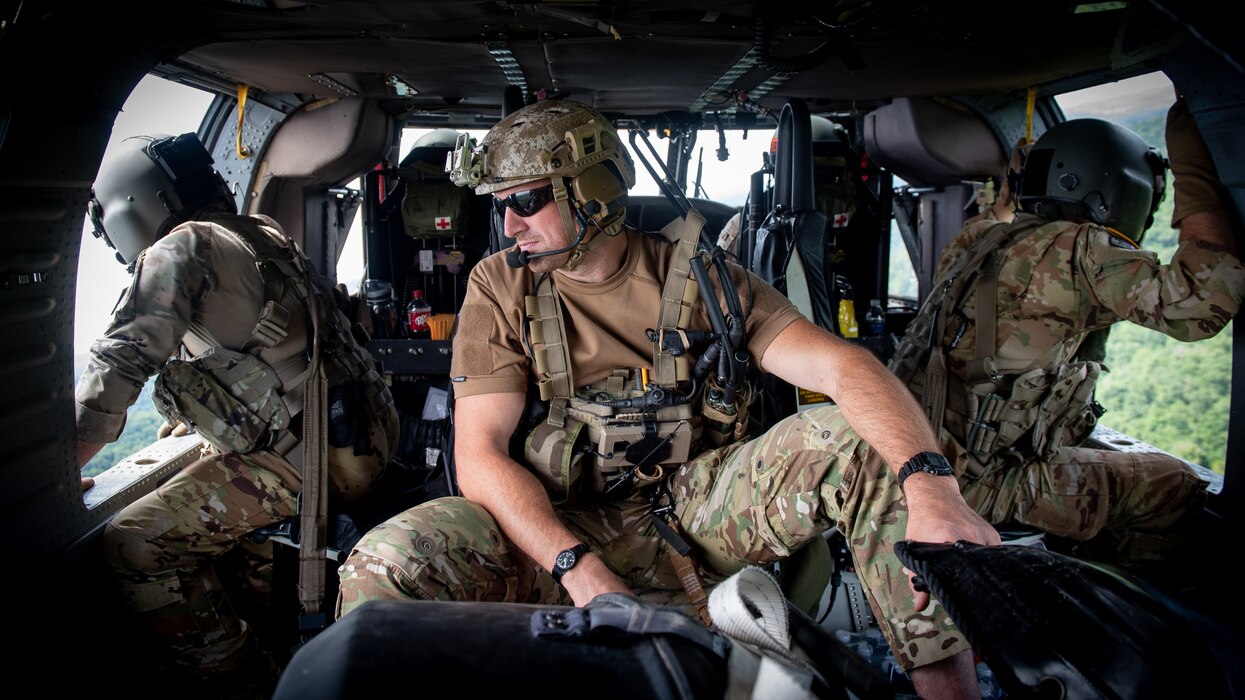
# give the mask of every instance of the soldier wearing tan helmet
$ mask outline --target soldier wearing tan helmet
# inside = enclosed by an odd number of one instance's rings
[[[909,328],[890,366],[924,402],[933,422],[941,427],[944,451],[954,461],[966,500],[992,524],[1020,523],[1076,542],[1083,554],[1134,570],[1175,553],[1206,498],[1207,482],[1181,460],[1165,453],[1093,449],[1084,445],[1101,412],[1092,390],[1102,369],[1103,347],[1093,341],[1115,324],[1125,320],[1187,342],[1214,336],[1235,316],[1245,295],[1245,277],[1228,217],[1232,208],[1185,101],[1177,100],[1167,115],[1167,148],[1175,178],[1174,226],[1180,229],[1180,246],[1167,265],[1139,245],[1165,192],[1165,163],[1155,150],[1129,129],[1098,119],[1077,119],[1050,127],[1024,154],[1017,195],[1019,210],[1013,218],[997,207],[969,223],[943,252],[933,291]]]
[[[149,377],[155,375],[154,400],[167,422],[161,436],[193,430],[204,439],[204,456],[114,516],[103,531],[103,557],[120,581],[123,599],[151,634],[158,660],[201,683],[208,694],[222,696],[248,686],[267,691],[276,673],[247,624],[234,613],[214,568],[218,559],[241,545],[250,568],[242,577],[263,592],[270,579],[271,541],[264,548],[247,541],[247,533],[294,515],[303,477],[300,433],[313,330],[318,327],[331,414],[327,467],[330,489],[341,502],[357,501],[377,481],[395,448],[398,420],[390,393],[333,302],[328,282],[314,273],[299,249],[269,216],[237,216],[232,196],[214,169],[212,158],[194,134],[129,138],[102,163],[88,210],[96,231],[132,269],[133,279],[104,335],[92,345],[90,362],[76,386],[79,465],[121,434],[127,412]]]
[[[759,438],[744,436],[746,391],[730,394],[679,372],[679,357],[701,353],[697,343],[713,325],[700,296],[687,293],[692,245],[679,226],[702,219],[693,211],[654,237],[625,225],[626,192],[633,184],[633,168],[610,122],[600,112],[577,102],[548,100],[520,109],[498,122],[478,147],[463,136],[449,165],[453,179],[493,196],[514,246],[474,267],[454,342],[455,458],[463,497],[439,498],[402,513],[366,534],[340,569],[339,614],[375,599],[477,600],[583,605],[604,592],[655,593],[696,607],[704,589],[748,564],[776,562],[837,524],[845,529],[872,603],[900,660],[926,691],[947,682],[977,686],[969,647],[938,606],[912,591],[891,546],[898,540],[999,542],[996,533],[962,502],[954,479],[941,478],[935,436],[906,389],[869,352],[834,338],[805,319],[783,295],[736,266],[712,284],[720,300],[729,288],[749,311],[741,322],[747,338],[737,349],[766,371],[833,396],[840,404],[787,417]],[[900,498],[899,472],[903,475],[908,507],[881,511],[878,506]],[[687,352],[671,359],[668,346],[690,339]],[[673,537],[657,526],[655,506],[670,508],[661,515]],[[528,396],[541,418],[523,421]],[[671,542],[690,545],[690,563]]]

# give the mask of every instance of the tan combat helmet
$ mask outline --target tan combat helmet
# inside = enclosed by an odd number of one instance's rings
[[[578,236],[576,213],[582,213],[605,235],[612,236],[621,231],[624,221],[628,190],[636,183],[634,166],[613,125],[598,111],[584,104],[567,100],[548,100],[524,107],[505,117],[488,132],[478,148],[466,134],[461,135],[446,167],[453,181],[460,186],[471,186],[477,194],[486,194],[547,178],[552,180],[554,197],[570,242]],[[590,233],[586,241],[579,245],[565,267],[571,270],[593,242],[604,240]]]

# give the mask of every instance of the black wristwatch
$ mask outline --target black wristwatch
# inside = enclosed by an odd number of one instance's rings
[[[918,472],[922,472],[937,476],[954,476],[954,472],[950,464],[942,454],[926,451],[918,454],[906,462],[898,473],[898,483],[901,489],[908,476]]]
[[[552,575],[555,581],[560,584],[562,576],[575,566],[589,550],[586,544],[581,543],[562,551],[556,556],[554,565],[551,570]]]

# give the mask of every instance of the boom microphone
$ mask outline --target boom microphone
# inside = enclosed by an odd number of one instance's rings
[[[509,266],[516,269],[526,266],[531,256],[529,253],[516,247],[506,254],[506,261]]]

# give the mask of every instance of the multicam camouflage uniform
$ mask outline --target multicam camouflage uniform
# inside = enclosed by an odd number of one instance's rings
[[[103,536],[104,557],[121,581],[125,598],[179,661],[204,672],[227,671],[254,655],[243,653],[251,643],[246,624],[234,612],[211,565],[255,529],[294,516],[301,472],[283,456],[263,450],[248,454],[208,453],[156,490],[127,507],[109,523]],[[243,242],[263,235],[280,241],[279,226],[269,218],[218,214],[178,226],[147,250],[136,263],[132,285],[122,299],[105,334],[92,346],[90,363],[76,386],[78,439],[102,444],[116,439],[124,426],[127,411],[144,385],[183,345],[190,356],[214,347],[243,349],[250,341],[265,300],[265,288],[252,247]],[[349,379],[366,383],[369,448],[356,456],[352,447],[329,448],[329,478],[336,496],[347,502],[361,497],[379,477],[395,447],[398,419],[389,392],[375,372],[334,352],[325,365],[330,388]],[[287,391],[305,370],[309,334],[298,280],[286,280],[279,303],[291,312],[285,339],[260,353],[260,358],[278,371]],[[265,557],[261,554],[246,577],[262,588]]]
[[[940,606],[914,611],[911,591],[891,547],[905,534],[907,512],[901,493],[880,457],[852,431],[836,406],[803,412],[785,419],[757,439],[703,452],[677,470],[669,482],[680,527],[695,545],[695,559],[707,584],[719,581],[747,565],[778,561],[833,526],[845,533],[877,618],[904,668],[928,664],[969,648]],[[534,562],[505,537],[487,510],[462,498],[441,498],[410,509],[367,533],[340,569],[339,617],[369,600],[406,598],[560,604],[573,602],[539,562]],[[666,544],[653,526],[648,499],[638,495],[613,503],[596,501],[555,508],[564,523],[642,597],[686,603]],[[522,293],[504,287],[505,275],[517,275],[497,255],[476,266],[455,341],[454,372],[495,391],[521,391],[527,366],[514,327],[522,307]],[[588,381],[605,369],[598,358],[607,351],[644,347],[642,331],[654,316],[634,314],[637,307],[656,309],[658,300],[644,307],[637,296],[660,293],[664,265],[635,270],[631,265],[640,235],[629,232],[631,249],[620,273],[590,290],[583,283],[562,291],[575,333],[575,376]],[[750,350],[760,358],[765,346],[783,327],[752,317],[797,318],[793,305],[755,276],[751,281],[756,308],[749,320]],[[594,293],[604,297],[599,306],[615,311],[597,316],[580,310]],[[487,346],[499,349],[490,364]],[[635,350],[634,362],[650,363]]]
[[[1138,249],[1098,225],[1046,221],[1021,213],[1012,223],[999,223],[988,215],[969,223],[943,253],[935,287],[944,284],[962,256],[998,226],[1005,226],[1002,262],[998,272],[994,363],[1004,378],[995,394],[1008,397],[1008,383],[1026,371],[1037,385],[1074,364],[1088,334],[1126,320],[1187,342],[1213,336],[1235,316],[1245,291],[1245,271],[1237,258],[1213,245],[1196,240],[1182,241],[1169,264],[1160,265],[1154,253]],[[984,442],[976,453],[969,451],[971,367],[977,353],[977,294],[971,282],[958,307],[941,309],[947,321],[941,343],[946,353],[947,401],[941,436],[944,451],[956,466],[965,500],[992,524],[1020,523],[1066,538],[1089,542],[1088,552],[1129,567],[1160,558],[1175,545],[1186,515],[1201,508],[1207,484],[1179,459],[1161,453],[1129,453],[1080,447],[1096,419],[1084,399],[1068,412],[1080,415],[1060,432],[1036,424],[1040,411],[1015,412],[990,425],[1018,439],[1010,444]],[[929,329],[913,323],[890,364],[919,399],[925,391]],[[1040,401],[1043,392],[1036,390],[1028,403]]]

